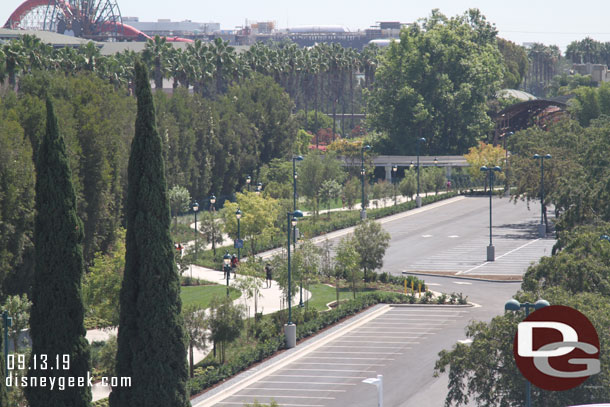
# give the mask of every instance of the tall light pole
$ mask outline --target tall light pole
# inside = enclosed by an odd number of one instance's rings
[[[538,227],[539,237],[543,238],[546,237],[546,226],[544,222],[544,164],[544,160],[553,158],[549,153],[543,156],[536,154],[532,157],[537,160],[540,159],[541,177],[541,216],[540,223]]]
[[[425,143],[426,139],[422,137],[418,138],[416,143],[417,149],[417,189],[416,202],[416,206],[417,208],[421,207],[420,186],[420,143]]]
[[[296,211],[297,189],[297,179],[298,175],[296,171],[296,161],[302,161],[303,157],[299,155],[300,156],[293,156],[292,160],[293,168],[293,211]],[[296,225],[293,229],[293,246],[296,251],[296,242],[297,238],[296,233]]]
[[[548,301],[541,299],[533,303],[519,303],[516,299],[511,299],[505,303],[505,311],[518,311],[524,307],[526,311],[526,318],[528,317],[530,312],[530,308],[537,310],[545,307],[550,305]],[[530,382],[526,378],[526,407],[531,407],[531,386]]]
[[[362,193],[361,212],[361,220],[362,220],[366,219],[365,198],[365,177],[364,156],[364,152],[367,151],[371,150],[371,149],[370,145],[364,145],[361,149],[361,189]]]
[[[396,185],[397,177],[397,173],[398,167],[395,163],[392,168],[392,179],[394,195],[394,204],[396,207],[397,203]]]
[[[298,218],[303,216],[302,212],[298,210],[291,212],[287,212],[287,260],[288,282],[288,310],[289,308],[288,322],[285,327],[286,344],[287,348],[292,348],[296,346],[296,325],[292,323],[291,304],[292,300],[291,285],[291,241],[290,243],[291,235],[291,226],[296,228],[297,220]]]
[[[483,166],[479,169],[484,172],[488,172],[489,174],[490,191],[489,196],[490,197],[489,202],[489,229],[490,243],[487,249],[487,261],[495,261],[495,249],[492,242],[492,200],[493,192],[494,172],[500,172],[501,168],[499,166],[491,167]]]
[[[246,179],[246,183],[248,188],[248,192],[250,192],[251,178],[251,177],[249,174]]]
[[[242,214],[239,207],[235,213],[237,220],[237,240],[235,246],[237,247],[238,253],[238,261],[240,261],[241,239],[240,241],[240,221]]]
[[[199,205],[197,201],[192,202],[192,209],[194,213],[195,225],[194,231],[195,235],[195,252],[196,252],[195,257],[196,261],[198,258],[198,248],[197,239],[198,235],[197,230],[197,213],[199,209]]]
[[[5,310],[2,315],[3,319],[4,341],[4,347],[5,369],[5,377],[9,377],[8,366],[8,330],[12,325],[12,319],[9,315],[7,310]]]

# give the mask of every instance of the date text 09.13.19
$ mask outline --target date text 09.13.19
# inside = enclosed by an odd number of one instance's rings
[[[53,355],[41,354],[33,354],[31,357],[31,363],[28,369],[39,370],[63,370],[65,371],[70,369],[70,354],[57,354]],[[28,360],[26,354],[9,354],[7,358],[7,370],[24,370],[28,365]]]

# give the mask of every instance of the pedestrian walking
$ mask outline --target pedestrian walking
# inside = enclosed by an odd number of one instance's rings
[[[233,272],[234,278],[236,278],[236,270],[239,262],[237,256],[234,254],[233,253],[231,260],[231,269]]]
[[[265,288],[270,288],[272,283],[272,269],[270,264],[268,262],[265,266],[266,279],[267,287]]]

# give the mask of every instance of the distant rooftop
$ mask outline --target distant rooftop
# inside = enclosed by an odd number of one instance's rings
[[[527,92],[519,90],[513,89],[502,89],[496,93],[496,98],[513,98],[522,101],[536,100],[537,98],[533,95]]]
[[[70,36],[48,31],[26,30],[17,30],[0,28],[0,40],[9,41],[7,40],[16,39],[23,35],[32,35],[38,37],[43,42],[51,45],[56,48],[71,47],[76,47],[87,44],[91,40]],[[96,45],[101,46],[101,43],[96,43]]]

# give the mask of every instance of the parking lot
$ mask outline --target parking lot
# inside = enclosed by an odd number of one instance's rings
[[[218,406],[234,405],[239,406],[256,401],[269,404],[274,399],[280,406],[293,407],[318,407],[354,405],[375,406],[377,397],[375,387],[361,382],[365,379],[374,377],[378,374],[383,374],[389,385],[392,373],[395,369],[410,363],[417,363],[418,358],[435,336],[443,335],[446,330],[457,326],[461,329],[470,318],[471,308],[437,307],[388,307],[386,311],[372,319],[319,346],[309,345],[315,348],[310,352],[293,360],[285,366],[263,377],[250,385],[214,404]]]

